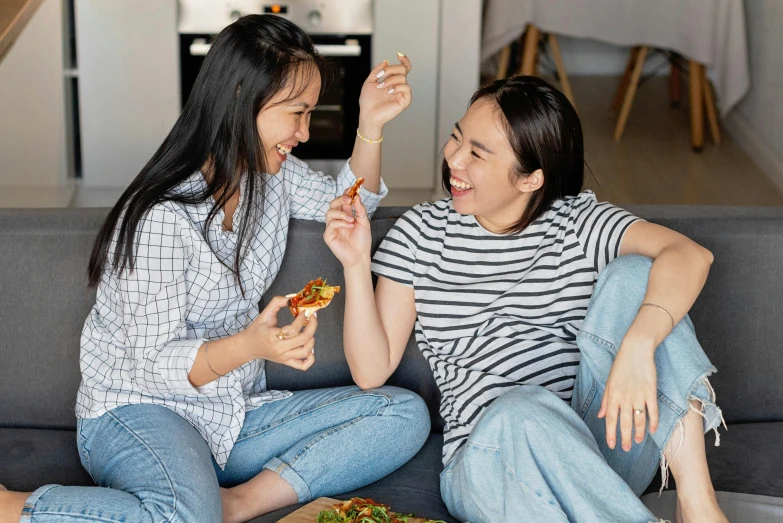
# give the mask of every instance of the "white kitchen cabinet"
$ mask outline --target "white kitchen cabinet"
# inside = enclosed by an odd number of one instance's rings
[[[125,187],[136,176],[165,138],[180,113],[179,72],[179,46],[176,28],[177,10],[176,0],[75,0],[76,43],[78,58],[78,83],[83,185],[87,187]]]

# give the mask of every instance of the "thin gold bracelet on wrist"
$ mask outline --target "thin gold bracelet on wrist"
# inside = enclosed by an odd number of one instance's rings
[[[371,140],[361,135],[358,128],[357,127],[356,135],[362,140],[368,143],[374,144],[378,144],[382,142],[383,140],[383,136],[378,140]]]
[[[660,306],[656,304],[652,303],[643,303],[640,308],[640,309],[646,306],[653,307],[662,311],[668,316],[671,321],[672,330],[674,329],[675,325],[674,319],[673,317],[667,310]]]
[[[217,372],[211,365],[209,361],[208,354],[209,341],[206,341],[204,345],[205,350],[204,352],[205,356],[205,360],[208,367],[213,373],[219,377],[225,376],[224,375]]]

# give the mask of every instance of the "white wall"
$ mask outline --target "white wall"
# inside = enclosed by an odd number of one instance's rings
[[[63,65],[63,0],[44,0],[16,41],[0,61],[0,186],[34,186],[53,187],[67,185],[66,150],[66,135]]]
[[[384,130],[382,169],[384,180],[391,189],[430,189],[432,185],[432,167],[435,162],[436,147],[435,140],[435,128],[437,116],[438,50],[438,22],[441,0],[374,0],[373,66],[385,59],[397,64],[396,52],[400,52],[409,56],[413,69],[407,79],[412,88],[412,102],[410,107],[400,116],[388,124]]]
[[[748,29],[751,82],[750,92],[729,116],[724,129],[747,151],[749,155],[783,191],[783,52],[783,3],[779,0],[752,0],[745,2],[746,16]]]

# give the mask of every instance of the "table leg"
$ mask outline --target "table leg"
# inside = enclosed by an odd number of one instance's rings
[[[521,74],[532,76],[536,74],[536,59],[538,52],[538,44],[540,36],[540,32],[538,28],[532,24],[528,24],[525,38],[522,64],[521,69]]]
[[[560,50],[558,40],[556,35],[550,33],[548,40],[553,56],[562,88],[564,93],[575,109],[576,107],[572,91]]]
[[[498,60],[498,67],[497,72],[496,79],[504,79],[507,77],[508,69],[508,64],[510,59],[511,51],[511,44],[504,47],[501,51]]]
[[[614,133],[614,138],[616,141],[620,139],[623,133],[635,95],[641,75],[648,50],[647,46],[640,46],[636,55],[632,74],[625,95],[622,107]]]
[[[692,147],[694,151],[699,152],[703,151],[704,133],[704,110],[703,89],[702,84],[704,76],[703,65],[690,59],[689,64],[690,117],[691,123],[691,129]]]
[[[670,106],[674,108],[679,107],[681,103],[681,72],[678,66],[678,61],[679,55],[673,52],[670,58],[670,65],[669,90]]]
[[[704,94],[705,105],[708,121],[710,125],[710,129],[713,140],[716,144],[720,144],[721,139],[720,135],[720,131],[715,104],[711,85],[706,74],[706,68],[702,67],[704,74],[702,78],[702,82]]]
[[[611,106],[611,110],[615,111],[619,110],[627,90],[636,60],[639,48],[639,46],[636,46],[631,49],[624,73],[622,77]]]

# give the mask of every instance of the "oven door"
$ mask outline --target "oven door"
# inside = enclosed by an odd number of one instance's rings
[[[311,116],[309,142],[299,144],[293,155],[303,159],[347,159],[351,155],[359,119],[359,97],[362,86],[371,69],[371,35],[311,35],[319,52],[326,57],[331,66],[323,94]],[[209,49],[212,35],[182,34],[180,38],[181,90],[183,107],[187,100],[204,59]]]

